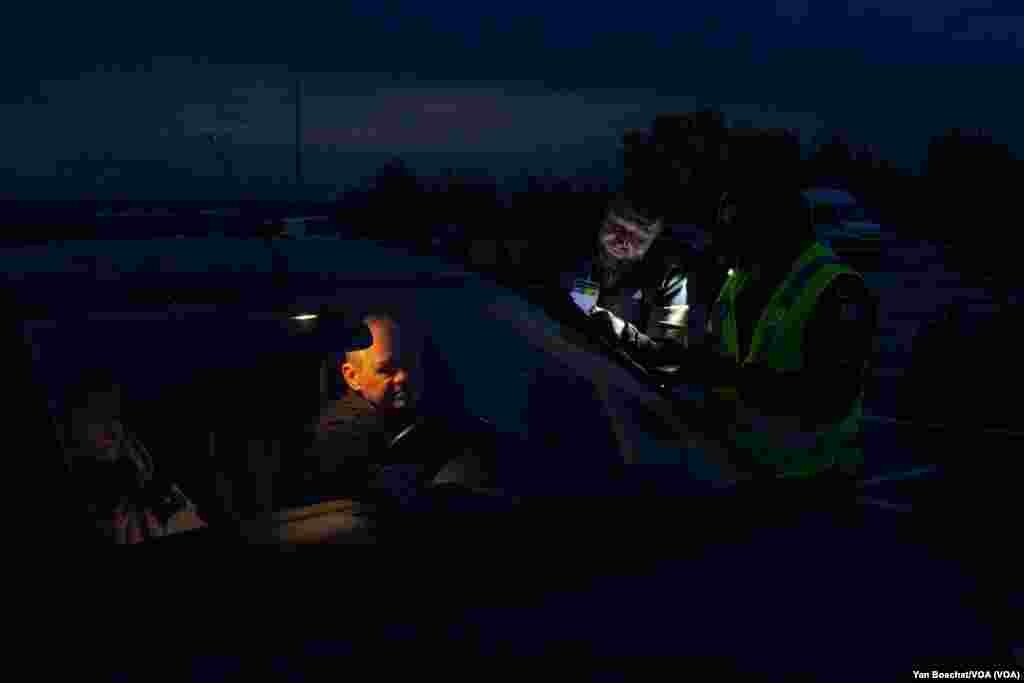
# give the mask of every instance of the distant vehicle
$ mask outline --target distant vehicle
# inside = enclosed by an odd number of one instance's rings
[[[331,221],[328,216],[319,215],[317,216],[308,216],[286,217],[280,221],[281,231],[276,235],[281,238],[302,240],[309,239],[320,239],[332,236],[327,234],[323,226]],[[266,221],[267,224],[274,221]]]
[[[869,213],[849,191],[835,188],[808,188],[802,194],[808,206],[818,239],[855,265],[862,265],[870,269],[872,263],[881,253],[882,230],[880,224],[871,217]]]
[[[862,206],[854,196],[845,190],[825,188],[814,188],[803,191],[803,195],[809,206],[813,220],[823,237],[839,239],[851,235],[864,239],[879,239],[881,235],[881,226],[877,221],[873,220],[866,208]]]
[[[229,216],[236,217],[241,215],[241,210],[236,208],[219,208],[215,209],[204,209],[200,211],[200,215],[205,216]]]

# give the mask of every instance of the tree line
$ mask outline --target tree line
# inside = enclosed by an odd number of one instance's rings
[[[916,175],[881,156],[876,145],[853,143],[844,132],[834,132],[818,138],[806,154],[797,131],[728,123],[722,113],[713,109],[694,112],[657,115],[647,129],[626,131],[621,142],[622,187],[649,185],[670,196],[673,221],[703,224],[713,219],[709,212],[732,175],[742,173],[789,176],[804,186],[831,186],[849,190],[885,222],[905,234],[923,238],[957,241],[958,224],[996,218],[994,212],[1005,208],[1010,183],[1024,168],[1024,163],[986,130],[956,128],[934,136],[929,143],[923,175]],[[400,219],[407,214],[432,221],[473,223],[473,230],[503,232],[500,228],[531,229],[519,219],[523,215],[544,216],[551,210],[568,219],[579,208],[586,217],[593,200],[599,200],[618,188],[618,184],[578,184],[571,177],[529,176],[525,187],[509,193],[499,191],[498,182],[484,170],[449,170],[440,178],[419,178],[398,156],[378,170],[366,186],[347,193],[338,202],[360,208],[372,216]]]
[[[658,114],[646,129],[626,131],[620,145],[621,182],[581,184],[568,177],[528,176],[525,186],[513,192],[500,192],[497,181],[484,171],[448,171],[439,178],[419,178],[399,157],[382,167],[365,186],[342,196],[337,210],[351,223],[359,223],[376,238],[415,239],[435,226],[452,223],[464,226],[474,235],[534,240],[577,240],[592,232],[610,196],[619,189],[668,197],[669,221],[705,225],[712,223],[719,194],[737,174],[789,179],[803,187],[822,186],[849,189],[883,225],[885,231],[903,238],[937,241],[953,248],[969,268],[995,268],[978,262],[981,233],[1003,226],[1010,217],[1010,183],[1024,171],[1024,162],[1014,157],[1008,145],[996,141],[987,130],[955,128],[931,137],[922,174],[915,174],[884,157],[875,145],[854,143],[842,130],[820,135],[806,150],[797,131],[728,122],[720,110]]]
[[[796,131],[728,122],[720,110],[658,114],[645,129],[628,131],[622,136],[618,162],[624,174],[614,181],[589,181],[547,173],[528,175],[515,191],[503,186],[485,169],[450,169],[437,177],[420,177],[399,156],[389,161],[362,185],[341,193],[316,211],[334,213],[338,223],[377,240],[427,241],[452,224],[477,237],[526,240],[555,250],[562,244],[587,242],[612,193],[621,189],[657,192],[668,198],[671,222],[711,224],[718,196],[737,173],[789,178],[804,186],[824,185],[849,189],[883,224],[886,231],[913,239],[927,239],[945,243],[970,267],[1002,272],[1003,264],[981,252],[978,236],[1012,223],[1010,183],[1022,174],[1024,163],[986,130],[959,128],[946,131],[931,138],[923,174],[917,175],[887,160],[874,145],[856,144],[840,131],[818,137],[807,151]],[[54,203],[21,207],[5,201],[4,231],[8,238],[26,231],[25,237],[42,238],[42,223],[80,226],[76,234],[107,233],[90,228],[97,202],[85,202],[54,217]],[[263,215],[277,216],[279,209],[245,208],[246,224],[262,225]],[[180,219],[194,222],[189,211],[183,211]],[[249,208],[262,202],[241,202]]]

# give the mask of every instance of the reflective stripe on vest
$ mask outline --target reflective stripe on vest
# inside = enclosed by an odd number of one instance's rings
[[[771,300],[768,305],[771,309],[772,318],[766,321],[758,350],[762,353],[769,353],[776,342],[781,321],[786,317],[812,277],[820,272],[823,267],[830,265],[844,265],[841,260],[834,256],[818,256],[800,269],[789,281],[773,306]],[[751,353],[755,349],[752,342]]]

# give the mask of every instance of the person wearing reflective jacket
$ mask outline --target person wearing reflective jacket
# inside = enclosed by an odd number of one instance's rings
[[[827,472],[855,473],[864,458],[859,445],[859,426],[876,322],[875,300],[864,284],[862,276],[815,239],[813,228],[795,187],[761,181],[741,183],[722,196],[714,240],[716,250],[734,264],[707,320],[707,342],[699,359],[691,355],[690,365],[702,369],[726,429],[730,445],[752,470],[779,475],[803,477]]]
[[[665,240],[659,240],[665,224],[656,205],[623,195],[613,201],[599,229],[592,253],[559,275],[559,297],[567,296],[586,315],[591,329],[645,368],[673,372],[679,351],[685,347],[688,310],[689,265],[685,254],[671,249]]]

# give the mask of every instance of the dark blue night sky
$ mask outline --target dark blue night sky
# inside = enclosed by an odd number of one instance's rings
[[[293,115],[290,86],[301,75],[306,85],[307,177],[311,183],[345,185],[365,176],[390,155],[401,155],[426,173],[447,166],[489,168],[499,176],[549,168],[558,173],[608,174],[622,130],[645,125],[655,113],[717,105],[732,119],[799,129],[808,143],[818,131],[845,129],[854,143],[875,143],[883,155],[910,169],[921,161],[929,136],[951,126],[986,127],[1021,154],[1024,19],[1017,3],[887,0],[741,2],[721,0],[701,10],[679,3],[543,3],[525,0],[507,8],[459,3],[367,2],[364,10],[314,2],[243,6],[127,5],[122,8],[20,9],[0,50],[11,76],[0,92],[0,116],[7,185],[62,174],[52,192],[73,193],[96,160],[118,162],[140,194],[189,194],[187,179],[217,178],[221,168],[202,132],[212,127],[234,131],[229,148],[239,178],[290,178]]]

